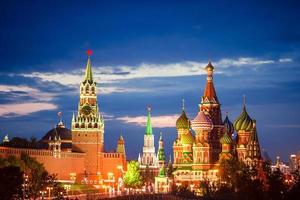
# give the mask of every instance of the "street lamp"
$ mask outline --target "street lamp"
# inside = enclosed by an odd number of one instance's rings
[[[51,190],[53,190],[53,187],[49,187],[45,188],[48,190],[48,196],[50,199],[51,195]]]

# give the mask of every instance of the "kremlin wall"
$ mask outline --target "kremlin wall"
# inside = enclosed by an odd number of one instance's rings
[[[173,163],[171,157],[168,163],[173,165],[174,170],[172,179],[166,175],[166,157],[164,151],[164,142],[161,134],[159,141],[157,153],[155,147],[151,121],[151,111],[149,107],[144,138],[144,145],[138,159],[141,170],[145,170],[147,165],[155,177],[155,188],[157,192],[167,192],[171,187],[171,183],[193,185],[198,185],[202,181],[207,180],[214,182],[219,180],[219,166],[221,161],[235,157],[251,167],[259,167],[262,160],[256,127],[256,121],[250,117],[247,112],[245,100],[240,114],[233,124],[227,114],[222,121],[221,105],[213,82],[214,67],[210,61],[205,68],[207,75],[205,89],[199,103],[195,108],[197,114],[191,121],[188,117],[183,102],[182,113],[176,122],[177,136],[173,143]],[[93,79],[91,63],[91,53],[89,50],[85,74],[83,80],[80,84],[79,92],[80,96],[77,111],[72,118],[71,130],[66,129],[61,119],[54,129],[50,130],[41,140],[41,149],[19,149],[8,147],[0,147],[0,156],[5,157],[12,155],[20,156],[23,152],[43,163],[48,172],[56,174],[59,181],[74,181],[84,184],[103,184],[107,182],[119,182],[127,166],[125,144],[122,134],[117,142],[116,150],[112,153],[105,152],[104,144],[105,130],[105,123],[98,104],[96,90],[97,83]]]
[[[19,157],[22,153],[27,154],[43,164],[47,171],[51,174],[56,174],[59,181],[66,182],[75,182],[83,184],[105,184],[105,182],[117,182],[122,175],[127,166],[124,140],[121,134],[117,144],[115,152],[109,153],[104,151],[104,120],[97,103],[96,84],[93,78],[91,62],[91,51],[87,51],[88,59],[84,78],[80,85],[80,96],[78,106],[78,112],[73,114],[72,121],[71,130],[66,129],[61,119],[55,128],[49,131],[40,141],[41,148],[37,149],[26,149],[6,147],[0,146],[0,157],[6,157],[12,155]]]

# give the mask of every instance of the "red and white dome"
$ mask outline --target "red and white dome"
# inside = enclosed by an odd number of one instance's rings
[[[213,129],[213,124],[209,116],[206,115],[203,111],[199,111],[197,115],[193,121],[192,121],[191,125],[193,130],[196,130],[194,131],[201,129],[199,130],[210,131]]]

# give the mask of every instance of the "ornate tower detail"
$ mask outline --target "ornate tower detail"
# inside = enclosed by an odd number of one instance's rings
[[[153,130],[152,132],[151,115],[150,113],[152,108],[148,107],[148,114],[147,119],[146,128],[144,136],[144,144],[143,151],[141,159],[139,159],[141,163],[140,163],[142,168],[144,168],[148,165],[151,168],[156,167],[157,163],[157,160],[155,152],[154,139]]]
[[[259,162],[261,159],[261,153],[259,143],[256,126],[256,120],[253,120],[253,128],[251,133],[250,140],[247,146],[247,156],[246,161],[249,166],[250,164],[250,166],[259,164]]]
[[[222,150],[219,156],[219,160],[227,159],[231,158],[232,154],[231,155],[232,151],[232,146],[233,142],[231,137],[229,136],[226,128],[225,127],[225,132],[221,138],[220,141],[222,148]]]
[[[205,68],[205,69],[207,73],[207,77],[206,84],[203,96],[202,95],[200,106],[199,104],[199,109],[209,116],[213,124],[213,129],[210,136],[212,144],[213,152],[213,157],[212,161],[217,163],[218,159],[218,156],[221,150],[220,141],[219,143],[221,136],[222,138],[223,130],[221,111],[220,104],[216,93],[213,81],[213,77],[214,67],[210,61]]]
[[[80,98],[78,106],[78,110],[77,115],[73,114],[72,123],[72,150],[75,151],[84,152],[87,154],[86,171],[93,174],[98,172],[98,153],[104,151],[104,122],[103,118],[100,113],[97,100],[96,87],[96,83],[93,79],[92,69],[91,62],[91,50],[88,50],[87,53],[88,57],[85,74],[84,78],[80,85]]]
[[[159,167],[164,167],[165,165],[165,158],[166,160],[164,149],[164,142],[162,138],[162,131],[160,134],[159,143],[157,157],[158,159],[158,163]]]
[[[234,128],[237,132],[236,147],[237,154],[239,159],[244,161],[247,155],[247,145],[250,140],[251,133],[253,128],[253,122],[246,110],[245,99],[242,112],[239,117],[238,117],[234,123]]]

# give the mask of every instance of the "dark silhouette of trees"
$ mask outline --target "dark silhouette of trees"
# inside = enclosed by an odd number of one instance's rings
[[[15,156],[10,156],[6,158],[0,158],[0,169],[5,170],[3,169],[10,168],[14,168],[18,169],[20,173],[22,178],[21,180],[23,185],[22,190],[23,191],[22,195],[35,199],[41,194],[39,192],[46,189],[46,187],[51,187],[56,190],[60,190],[61,189],[60,185],[56,181],[55,175],[50,175],[45,169],[42,164],[38,162],[33,158],[25,154],[21,154],[20,158],[16,158]],[[0,179],[0,185],[6,184],[6,179]],[[19,190],[17,191],[13,191],[15,195],[19,195]]]
[[[21,198],[22,196],[22,192],[23,174],[19,167],[13,166],[8,166],[6,167],[0,168],[0,198],[4,200],[7,200]]]
[[[31,137],[28,141],[26,138],[15,137],[13,138],[8,142],[6,142],[2,143],[2,146],[18,148],[38,148],[38,142],[36,138],[35,137]]]

